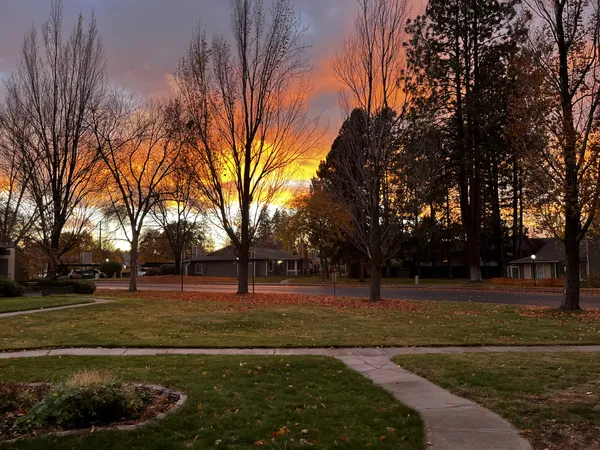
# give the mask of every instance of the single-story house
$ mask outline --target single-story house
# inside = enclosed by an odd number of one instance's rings
[[[549,238],[547,239],[535,239],[532,245],[530,255],[522,258],[511,261],[507,267],[507,277],[512,278],[529,279],[533,278],[533,268],[535,265],[535,279],[565,278],[565,254],[564,245],[562,241],[558,239]],[[582,241],[580,249],[580,279],[584,280],[587,279],[590,273],[600,272],[600,239],[592,237]],[[535,260],[530,256],[535,255]]]
[[[283,250],[251,247],[250,251],[249,276],[261,277],[274,276],[295,276],[307,273],[310,269],[310,260]],[[185,262],[187,275],[194,276],[229,277],[237,277],[239,260],[235,250],[231,245],[214,252],[203,254],[193,250],[191,259]]]

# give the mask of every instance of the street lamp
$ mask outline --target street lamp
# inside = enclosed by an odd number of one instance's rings
[[[536,274],[535,267],[536,255],[534,254],[531,255],[532,265],[532,271],[534,287],[536,287]]]

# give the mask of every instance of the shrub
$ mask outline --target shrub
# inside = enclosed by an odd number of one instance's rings
[[[44,399],[31,408],[28,413],[17,421],[17,427],[25,432],[34,428],[84,428],[93,425],[107,425],[118,421],[134,419],[139,416],[144,407],[144,397],[132,386],[124,385],[108,372],[83,371],[75,374],[63,383],[55,385]]]
[[[17,297],[22,296],[24,292],[24,288],[15,281],[3,278],[0,278],[0,298]]]
[[[61,280],[43,279],[37,281],[37,286],[42,287],[62,287],[73,286],[75,294],[92,294],[96,291],[96,286],[94,282],[90,281],[76,280]]]
[[[160,269],[156,268],[148,268],[145,273],[145,276],[157,276],[161,274]]]
[[[117,262],[106,262],[101,265],[99,270],[104,273],[105,273],[108,278],[112,278],[116,273],[116,277],[121,275],[122,268],[122,264]]]
[[[600,287],[600,272],[591,272],[586,283],[584,283],[585,287],[593,288],[597,288]]]
[[[175,265],[173,264],[164,264],[160,266],[159,270],[161,275],[171,275],[175,274]]]

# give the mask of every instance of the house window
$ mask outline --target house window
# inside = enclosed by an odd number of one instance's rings
[[[269,272],[273,272],[274,270],[274,262],[273,260],[269,260],[268,263],[268,270]]]
[[[540,265],[536,265],[536,278],[539,279],[547,279],[552,277],[551,265],[549,264],[538,264]]]
[[[288,271],[294,271],[295,269],[295,265],[296,261],[294,260],[288,260],[287,263],[287,267]]]
[[[203,264],[199,263],[196,263],[195,266],[195,274],[198,275],[203,275]]]

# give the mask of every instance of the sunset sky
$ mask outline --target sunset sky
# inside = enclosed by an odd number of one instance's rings
[[[160,97],[168,94],[170,89],[170,77],[180,58],[185,52],[196,28],[200,24],[209,34],[229,32],[230,16],[229,0],[63,0],[64,6],[66,32],[70,31],[80,10],[87,19],[94,10],[104,43],[110,80],[123,87],[147,97]],[[295,0],[296,7],[309,28],[305,36],[306,41],[311,47],[308,54],[313,67],[311,75],[314,85],[310,101],[311,113],[320,114],[322,124],[327,130],[321,148],[313,161],[307,161],[297,176],[301,179],[308,179],[313,176],[319,158],[324,156],[337,132],[341,121],[338,103],[338,84],[332,73],[330,61],[339,43],[352,27],[356,11],[356,0]],[[24,34],[33,25],[39,28],[49,15],[50,0],[0,0],[0,75],[8,74],[15,68]]]

